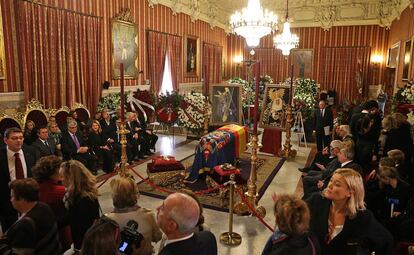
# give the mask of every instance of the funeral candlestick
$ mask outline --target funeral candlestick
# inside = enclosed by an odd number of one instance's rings
[[[121,150],[121,161],[119,170],[118,174],[122,177],[126,177],[126,172],[125,168],[127,161],[126,145],[127,143],[126,134],[130,133],[129,132],[125,127],[125,122],[124,101],[124,66],[122,62],[120,65],[120,96],[121,100],[120,117],[121,122],[120,123],[118,134],[120,134],[121,140],[120,138]]]
[[[247,183],[248,191],[245,193],[248,203],[254,207],[257,212],[259,216],[263,217],[266,215],[266,211],[264,207],[260,206],[256,208],[257,202],[256,200],[257,196],[257,159],[258,161],[257,152],[262,146],[258,141],[257,129],[258,111],[258,99],[260,76],[260,64],[259,62],[255,64],[255,69],[256,85],[254,105],[254,115],[253,132],[251,138],[251,142],[247,145],[252,149],[251,162],[251,170],[249,179]],[[236,205],[235,212],[240,215],[253,214],[253,212],[250,212],[247,206],[241,202]]]
[[[289,96],[289,101],[287,105],[287,110],[286,131],[286,137],[285,141],[284,148],[281,152],[281,156],[287,158],[294,158],[296,155],[296,150],[292,149],[292,145],[290,144],[291,132],[291,128],[293,120],[292,107],[293,96],[292,92],[293,86],[293,65],[291,65],[290,89]]]

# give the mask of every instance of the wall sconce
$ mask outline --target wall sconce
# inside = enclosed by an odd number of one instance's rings
[[[241,74],[241,64],[243,61],[243,56],[241,55],[235,55],[233,59],[234,63],[236,63],[236,76],[240,76]]]
[[[373,63],[374,67],[374,68],[378,68],[381,63],[383,62],[383,58],[382,55],[373,55],[371,58],[371,62]]]

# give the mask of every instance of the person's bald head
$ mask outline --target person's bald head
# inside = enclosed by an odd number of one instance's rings
[[[157,222],[160,227],[170,240],[172,237],[176,238],[177,236],[190,234],[192,230],[196,225],[198,221],[200,209],[196,201],[190,196],[186,194],[180,193],[173,193],[164,200],[162,205],[157,208]]]

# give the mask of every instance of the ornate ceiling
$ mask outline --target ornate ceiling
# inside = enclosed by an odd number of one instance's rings
[[[328,31],[332,26],[349,25],[364,25],[377,24],[381,26],[389,28],[393,20],[399,17],[402,11],[409,5],[413,9],[414,0],[289,0],[289,17],[293,22],[292,27],[313,27],[318,26]],[[201,20],[208,22],[213,27],[218,26],[230,33],[228,24],[231,14],[247,6],[247,0],[147,0],[150,6],[161,4],[170,7],[174,14],[179,13],[184,13],[191,16],[192,21]],[[284,19],[286,11],[286,0],[261,0],[261,5],[277,14],[279,18],[279,26]]]

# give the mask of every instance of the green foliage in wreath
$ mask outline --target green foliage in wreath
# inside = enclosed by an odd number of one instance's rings
[[[315,80],[307,78],[305,79],[301,78],[294,81],[294,94],[293,98],[294,108],[295,111],[301,111],[304,119],[311,117],[313,113],[319,89],[318,85]],[[285,81],[290,85],[290,78]]]
[[[98,103],[97,107],[97,111],[101,111],[104,109],[106,109],[111,112],[115,112],[116,110],[120,108],[121,101],[120,92],[116,93],[111,93],[103,97],[101,97]],[[124,105],[126,110],[127,105],[127,101],[126,99],[131,92],[126,92],[125,95]]]

